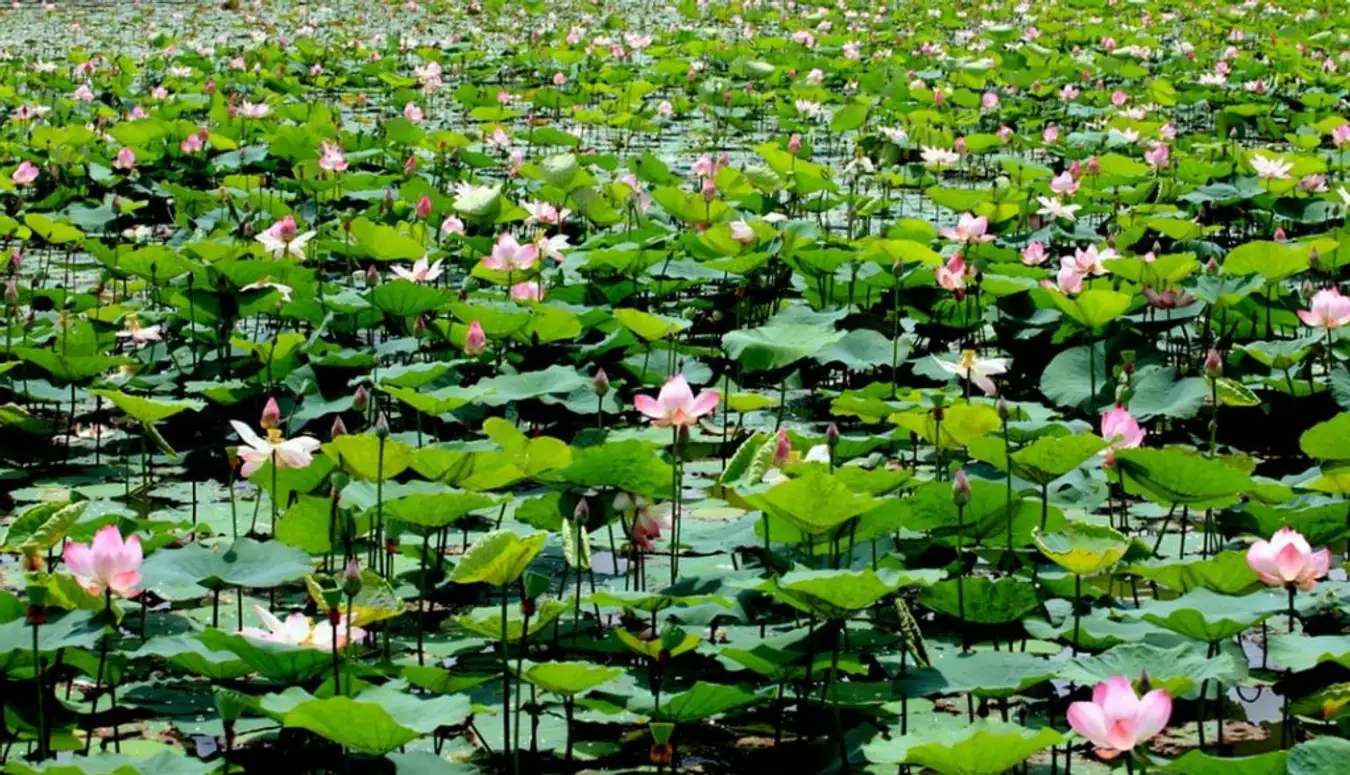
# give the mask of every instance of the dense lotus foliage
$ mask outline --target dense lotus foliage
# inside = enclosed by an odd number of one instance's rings
[[[0,769],[7,773],[805,773],[1341,775],[1350,771],[1350,588],[1343,568],[1350,527],[1350,297],[1342,294],[1350,201],[1350,11],[1313,0],[818,1],[814,0],[385,0],[14,3],[0,10],[0,484]]]

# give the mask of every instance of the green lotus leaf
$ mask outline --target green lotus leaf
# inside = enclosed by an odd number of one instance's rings
[[[341,696],[306,701],[285,714],[285,727],[306,729],[328,740],[356,751],[374,755],[382,755],[393,751],[417,738],[420,733],[401,724],[380,704],[360,701]]]
[[[1081,576],[1094,575],[1108,570],[1122,558],[1131,544],[1128,538],[1110,527],[1083,523],[1069,522],[1053,532],[1036,532],[1034,538],[1036,545],[1045,556],[1069,572]]]
[[[530,663],[519,674],[523,679],[545,691],[568,697],[580,695],[605,684],[623,674],[621,668],[596,665],[588,662],[566,661]]]
[[[508,530],[499,530],[487,534],[476,541],[462,557],[452,572],[451,581],[464,584],[481,582],[500,588],[517,580],[529,564],[542,550],[547,540],[547,533],[534,533],[523,538]]]

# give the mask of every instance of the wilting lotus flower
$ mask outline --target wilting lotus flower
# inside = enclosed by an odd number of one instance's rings
[[[1350,322],[1350,297],[1343,296],[1335,287],[1318,291],[1312,298],[1310,309],[1297,311],[1301,320],[1310,327],[1328,330],[1338,328]]]
[[[1164,729],[1171,715],[1172,701],[1166,689],[1157,689],[1149,692],[1142,698],[1138,697],[1129,679],[1123,676],[1115,676],[1107,681],[1098,683],[1094,689],[1092,701],[1072,702],[1067,712],[1067,719],[1072,729],[1096,746],[1099,754],[1105,758],[1113,758],[1121,753],[1131,751],[1138,745],[1149,740]]]
[[[141,593],[136,585],[142,580],[140,570],[143,554],[139,536],[133,535],[124,541],[117,527],[109,524],[96,532],[91,544],[67,543],[64,549],[63,560],[71,573],[88,592],[94,595],[103,595],[107,589],[124,598],[132,598]]]
[[[1305,537],[1297,531],[1284,527],[1275,532],[1270,541],[1260,540],[1253,543],[1247,552],[1247,561],[1250,568],[1257,573],[1265,584],[1308,591],[1314,589],[1317,580],[1327,575],[1331,560],[1330,549],[1324,548],[1314,552]]]
[[[332,626],[326,620],[313,623],[300,612],[292,613],[283,622],[270,612],[255,604],[254,609],[266,629],[248,627],[241,630],[240,634],[253,639],[292,646],[329,650],[334,646]],[[348,633],[347,619],[344,613],[338,618],[336,647],[340,649],[346,645]],[[350,635],[355,639],[364,638],[364,629],[354,626],[350,628]]]
[[[391,271],[399,277],[417,283],[424,283],[433,282],[443,274],[442,264],[443,260],[438,259],[435,263],[428,265],[428,256],[424,256],[415,262],[410,269],[397,266],[391,267]]]
[[[1122,406],[1116,405],[1112,409],[1102,413],[1101,420],[1101,437],[1112,442],[1104,451],[1107,466],[1114,466],[1114,453],[1120,450],[1134,448],[1141,445],[1146,435],[1146,431],[1140,427],[1135,418]]]
[[[35,181],[39,174],[39,169],[29,161],[22,161],[11,175],[11,181],[16,185],[22,187],[30,185]]]
[[[487,350],[487,339],[484,331],[479,321],[475,320],[470,323],[465,339],[464,348],[465,354],[474,357],[480,355]]]
[[[997,394],[997,386],[990,377],[1005,373],[1007,369],[1007,360],[1000,358],[980,358],[975,350],[967,349],[962,351],[959,361],[952,362],[934,357],[939,366],[947,372],[966,378],[980,388],[988,397]]]
[[[673,506],[669,503],[652,506],[649,500],[641,496],[631,496],[626,493],[619,493],[612,504],[616,510],[630,516],[632,524],[632,537],[634,545],[645,551],[650,551],[654,548],[653,541],[662,537],[662,530],[671,530],[672,524]]]
[[[956,253],[944,265],[935,270],[935,277],[939,286],[960,296],[964,294],[967,286],[966,281],[967,267],[961,255]]]
[[[695,425],[699,418],[714,411],[720,399],[720,394],[713,391],[702,391],[696,398],[683,375],[676,375],[666,382],[655,399],[646,395],[635,396],[634,405],[637,410],[651,419],[654,426],[661,427],[687,427]]]
[[[533,266],[538,258],[538,247],[533,243],[519,244],[513,235],[508,232],[504,232],[499,237],[490,255],[486,256],[482,259],[483,266],[489,269],[500,272],[509,272],[525,270]]]
[[[266,439],[260,437],[246,424],[235,420],[229,421],[245,445],[237,449],[238,457],[244,461],[240,473],[243,478],[247,478],[269,460],[275,460],[276,468],[307,468],[312,462],[312,454],[321,444],[318,439],[303,436],[288,440],[283,437],[278,423],[269,418],[269,410],[265,410],[262,424],[267,435]]]
[[[956,227],[941,230],[941,236],[960,244],[989,242],[993,240],[995,236],[986,234],[988,226],[988,220],[984,217],[975,217],[969,213],[965,213],[960,216]]]
[[[263,232],[257,235],[256,239],[263,245],[264,251],[273,258],[280,258],[288,254],[300,260],[305,260],[305,245],[317,234],[313,230],[300,234],[293,216],[287,215]]]

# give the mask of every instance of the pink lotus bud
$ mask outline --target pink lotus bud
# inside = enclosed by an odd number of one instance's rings
[[[799,134],[794,133],[790,137],[787,144],[787,149],[795,156],[800,150],[802,142]]]
[[[348,431],[340,415],[335,418],[330,430],[330,438],[336,438],[343,435],[346,435]]]
[[[584,497],[579,499],[574,509],[573,516],[575,521],[582,523],[586,522],[589,518],[590,513],[588,503]]]
[[[777,443],[775,448],[774,465],[779,466],[785,465],[790,459],[791,449],[790,441],[786,431],[779,431],[777,438]]]
[[[359,385],[354,393],[352,407],[353,411],[360,412],[364,412],[367,408],[369,404],[369,394],[364,385]]]
[[[969,503],[971,499],[971,487],[967,476],[963,468],[956,473],[953,482],[953,503],[959,507],[963,507]]]
[[[1204,374],[1211,379],[1216,379],[1223,373],[1221,356],[1217,349],[1211,348],[1207,353],[1204,362]]]
[[[556,72],[552,78],[552,82],[555,86],[562,87],[567,81],[566,75],[561,72]]]
[[[465,353],[471,357],[475,357],[485,352],[487,345],[487,339],[484,331],[479,321],[475,320],[470,325],[465,339],[464,348]]]
[[[610,383],[606,373],[603,368],[598,368],[593,379],[593,386],[594,390],[598,396],[602,397],[606,395],[610,388]]]
[[[955,139],[953,147],[956,152],[960,154],[966,153],[967,149],[967,145],[964,136],[960,136]]]
[[[840,432],[838,427],[835,423],[831,422],[827,428],[826,433],[826,442],[830,449],[834,449],[838,445],[840,438]]]
[[[368,268],[366,272],[365,281],[366,285],[372,287],[379,284],[380,276],[376,267],[372,264]]]
[[[712,178],[704,178],[702,186],[702,194],[704,199],[709,202],[715,198],[718,191],[717,186]]]
[[[270,430],[279,428],[281,424],[281,416],[279,407],[274,398],[269,398],[262,412],[260,420],[260,426],[265,429]]]
[[[343,591],[349,597],[354,597],[361,591],[362,585],[362,576],[360,567],[355,557],[351,557],[343,573]]]
[[[1095,176],[1099,175],[1101,170],[1099,157],[1093,156],[1087,160],[1086,168],[1089,175]]]
[[[425,220],[431,214],[432,208],[432,203],[429,197],[424,194],[419,199],[416,206],[416,214],[419,219]]]
[[[388,437],[390,433],[390,426],[386,415],[382,412],[378,414],[374,427],[375,435],[379,438],[383,439]]]
[[[1278,242],[1282,242],[1287,239],[1285,231],[1282,227],[1277,227],[1277,228],[1273,236],[1274,241]]]
[[[404,174],[410,176],[416,173],[418,166],[417,158],[415,154],[410,154],[403,167]]]

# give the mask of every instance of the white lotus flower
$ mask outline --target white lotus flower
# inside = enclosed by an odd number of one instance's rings
[[[975,350],[962,350],[960,360],[953,362],[933,357],[938,365],[947,372],[966,378],[979,387],[987,395],[992,396],[997,392],[997,388],[991,377],[1007,372],[1007,360],[1000,358],[980,358]]]
[[[1082,208],[1078,204],[1065,204],[1057,199],[1042,196],[1036,198],[1042,207],[1037,210],[1037,214],[1049,216],[1056,219],[1061,218],[1070,221],[1076,221],[1076,211]]]
[[[1277,158],[1271,159],[1256,153],[1249,161],[1260,179],[1265,180],[1288,180],[1294,163]]]

